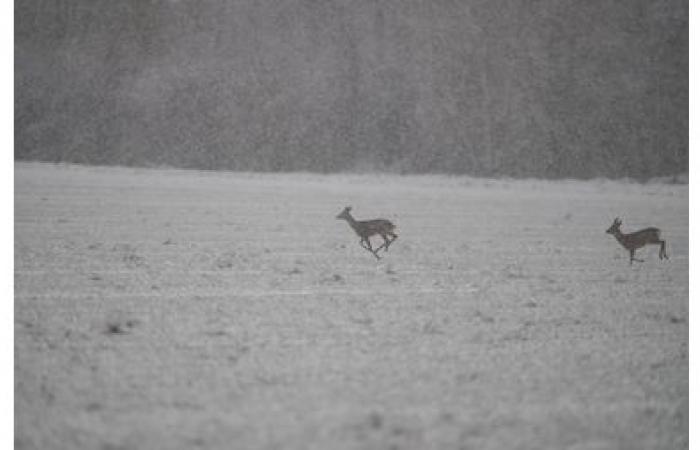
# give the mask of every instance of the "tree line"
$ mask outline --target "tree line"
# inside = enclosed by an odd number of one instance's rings
[[[359,0],[350,2],[343,0],[26,0],[15,3],[15,159],[23,160],[258,171],[377,171],[555,178],[628,177],[643,178],[688,172],[688,3],[682,0],[585,0]]]

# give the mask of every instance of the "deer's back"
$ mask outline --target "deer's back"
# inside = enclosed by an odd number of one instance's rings
[[[653,227],[647,228],[630,233],[625,236],[625,241],[629,246],[640,247],[648,243],[658,241],[660,238],[660,229]]]

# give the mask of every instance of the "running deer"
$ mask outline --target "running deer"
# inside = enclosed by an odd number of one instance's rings
[[[341,213],[336,216],[337,219],[346,220],[351,227],[360,238],[360,245],[364,248],[369,251],[379,260],[380,258],[377,253],[382,247],[387,251],[391,243],[397,239],[398,235],[394,233],[395,225],[388,220],[384,219],[379,219],[360,221],[354,219],[350,213],[352,207],[346,206]],[[384,243],[375,249],[372,249],[369,237],[379,235],[383,238]]]
[[[647,228],[631,233],[625,234],[620,231],[620,226],[622,222],[619,218],[615,218],[613,223],[606,231],[606,233],[612,234],[624,248],[628,250],[630,254],[630,265],[635,261],[642,262],[645,260],[634,258],[635,250],[650,244],[660,245],[659,254],[659,259],[668,259],[665,249],[665,241],[660,239],[660,235],[661,231],[657,228],[653,227]]]

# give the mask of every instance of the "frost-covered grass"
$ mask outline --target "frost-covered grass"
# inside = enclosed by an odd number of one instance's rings
[[[94,168],[23,163],[15,165],[15,383],[16,449],[180,449],[203,448],[239,449],[620,448],[684,448],[688,438],[688,189],[683,185],[588,182],[505,181],[431,176],[412,177],[353,175],[267,175],[158,170]],[[363,249],[346,223],[333,218],[347,204],[358,219],[383,217],[396,222],[400,237],[379,262]],[[662,228],[671,260],[658,261],[656,247],[637,252],[647,262],[630,266],[625,251],[604,231],[616,216],[623,218],[623,232],[650,225]]]

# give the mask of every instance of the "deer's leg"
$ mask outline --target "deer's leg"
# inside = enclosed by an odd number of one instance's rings
[[[375,250],[373,250],[370,242],[368,238],[362,238],[360,241],[360,245],[367,250],[372,253],[375,257],[375,258],[379,260],[380,258],[377,254],[377,252],[379,248]]]
[[[644,262],[644,260],[643,259],[639,259],[634,257],[635,251],[635,249],[630,249],[630,264],[634,263],[633,262],[633,261]]]
[[[389,245],[395,241],[398,237],[399,236],[392,232],[387,233],[390,235],[391,239],[387,245],[387,251],[388,249],[388,245]]]
[[[381,235],[385,242],[382,246],[383,248],[384,246],[385,251],[388,251],[389,246],[395,241],[398,236],[394,233],[392,232],[388,232],[385,234]],[[390,239],[386,238],[388,234],[392,238]]]
[[[384,242],[382,245],[377,248],[377,251],[383,247],[386,253],[387,250],[388,252],[388,248],[391,242],[387,237],[387,235],[385,234],[381,234],[382,239],[383,237]]]
[[[370,251],[373,251],[371,247],[370,241],[364,238],[361,238],[359,242],[362,247]]]
[[[667,254],[665,250],[666,244],[664,240],[660,240],[659,243],[660,243],[659,258],[662,259],[669,259]]]

